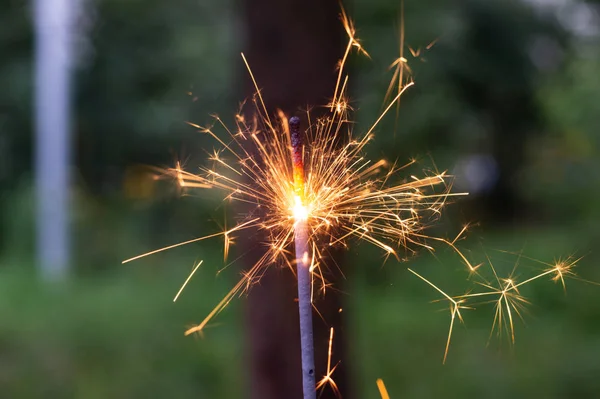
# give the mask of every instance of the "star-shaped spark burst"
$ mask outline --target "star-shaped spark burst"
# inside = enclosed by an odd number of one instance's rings
[[[445,363],[448,355],[454,324],[456,318],[463,322],[461,309],[474,309],[480,306],[492,304],[494,308],[494,314],[490,334],[490,338],[495,334],[500,340],[506,333],[511,344],[515,344],[515,323],[517,318],[523,321],[526,308],[531,302],[520,292],[520,288],[544,277],[548,277],[555,282],[560,282],[566,293],[565,278],[571,278],[594,284],[596,283],[581,279],[576,275],[573,269],[581,258],[570,257],[558,260],[553,263],[542,262],[525,256],[521,254],[514,254],[518,257],[510,273],[505,277],[500,276],[488,256],[486,264],[493,277],[489,280],[483,276],[483,270],[473,271],[470,276],[474,284],[470,291],[462,295],[450,296],[436,285],[411,269],[407,269],[433,288],[444,297],[440,299],[449,302],[451,319],[444,352],[443,363]],[[522,280],[517,276],[517,270],[522,258],[543,266],[538,272]]]

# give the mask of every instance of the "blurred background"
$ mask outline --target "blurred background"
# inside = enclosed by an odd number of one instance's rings
[[[205,192],[183,197],[172,182],[149,179],[150,166],[170,166],[184,159],[191,171],[215,145],[184,122],[209,123],[215,112],[229,123],[250,91],[239,51],[247,51],[262,86],[289,111],[329,99],[317,89],[304,98],[293,91],[321,78],[301,73],[321,63],[327,94],[345,41],[335,1],[324,12],[312,1],[289,3],[290,14],[278,1],[182,0],[175,3],[157,0],[5,0],[0,3],[0,395],[9,398],[179,398],[298,397],[257,394],[251,346],[256,338],[248,338],[248,298],[236,299],[200,337],[183,337],[185,327],[202,320],[239,278],[239,265],[223,271],[222,242],[193,244],[122,266],[121,260],[153,249],[214,232],[235,220],[236,209],[222,206],[217,193]],[[420,170],[436,167],[456,175],[455,191],[469,191],[470,197],[454,202],[432,234],[452,237],[468,222],[476,222],[459,246],[477,264],[488,256],[503,276],[510,272],[519,258],[503,251],[519,252],[548,263],[569,255],[584,256],[577,270],[581,278],[600,282],[595,244],[600,238],[600,50],[600,2],[577,0],[406,0],[404,6],[405,56],[416,83],[379,127],[369,155],[402,161],[418,158]],[[406,271],[410,266],[451,294],[460,294],[472,286],[458,256],[441,247],[434,255],[424,251],[405,262],[385,261],[379,251],[361,243],[343,257],[344,287],[336,294],[343,305],[343,343],[334,346],[333,361],[344,359],[344,397],[379,398],[375,380],[382,377],[392,398],[465,397],[600,398],[600,287],[567,280],[567,294],[548,277],[525,286],[522,293],[532,302],[523,322],[516,318],[516,344],[492,335],[493,305],[464,312],[465,325],[456,325],[447,363],[441,365],[451,315],[437,292]],[[400,55],[401,3],[396,0],[355,0],[344,2],[372,59],[355,55],[350,62],[350,94],[360,132],[378,117],[392,73],[387,67]],[[171,300],[197,260],[205,263],[176,304]],[[296,70],[267,60],[270,53],[285,54],[282,48],[293,52]],[[543,265],[522,260],[516,274],[525,277]],[[285,39],[286,30],[296,29],[296,41]],[[324,57],[307,55],[318,48],[326,48]],[[251,328],[269,330],[271,319]],[[304,27],[287,24],[289,20],[309,21]],[[285,373],[297,371],[284,363]]]

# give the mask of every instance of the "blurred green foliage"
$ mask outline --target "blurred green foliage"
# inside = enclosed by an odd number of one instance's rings
[[[231,271],[214,277],[221,255],[204,246],[155,257],[115,273],[74,278],[66,285],[55,286],[32,281],[29,274],[5,264],[0,289],[0,309],[3,315],[0,333],[0,386],[7,397],[157,398],[174,397],[241,398],[248,373],[244,371],[245,342],[240,301],[234,301],[200,337],[183,337],[184,328],[201,319],[232,286],[238,273]],[[595,397],[600,390],[598,379],[600,343],[598,287],[576,281],[568,281],[566,297],[561,286],[545,278],[522,288],[522,292],[531,302],[524,322],[516,318],[516,345],[489,336],[494,312],[492,304],[463,311],[466,325],[456,324],[447,363],[441,364],[450,318],[446,302],[432,302],[440,295],[405,270],[406,265],[388,261],[384,269],[378,251],[364,246],[351,251],[357,267],[347,284],[348,299],[343,311],[349,316],[348,331],[356,398],[378,398],[375,380],[383,377],[392,398],[459,397],[522,398]],[[518,248],[526,240],[525,253],[541,260],[563,255],[581,242],[577,229],[527,229],[512,237],[505,232],[488,235],[487,248]],[[425,253],[411,261],[410,266],[452,294],[458,294],[471,285],[466,279],[468,275],[455,255],[446,250],[434,257]],[[206,261],[175,305],[171,300],[191,267],[196,255]],[[500,274],[510,272],[517,257],[487,250]],[[586,267],[598,260],[598,256],[585,258],[579,271],[586,278],[600,280],[600,272]],[[526,274],[531,263],[523,260],[518,274]],[[479,245],[470,245],[473,254],[485,255]]]
[[[229,269],[215,277],[223,263],[219,245],[194,245],[124,266],[119,262],[132,255],[218,230],[221,222],[234,216],[211,192],[180,198],[172,184],[151,180],[145,165],[165,166],[180,158],[192,169],[214,145],[183,122],[205,123],[214,111],[229,120],[238,107],[237,82],[243,68],[237,54],[244,41],[238,6],[231,1],[179,1],[176,6],[164,1],[87,0],[80,21],[75,100],[73,218],[76,245],[73,278],[61,286],[37,282],[33,268],[34,198],[32,187],[32,36],[30,3],[14,0],[0,3],[0,315],[0,397],[226,398],[243,396],[245,380],[240,304],[237,300],[200,339],[182,338],[183,327],[201,319],[234,283],[238,270]],[[372,154],[402,161],[414,156],[453,172],[458,161],[475,154],[493,154],[506,178],[506,202],[499,193],[482,192],[458,203],[442,231],[452,235],[459,220],[486,220],[466,246],[475,258],[491,248],[525,252],[529,256],[546,261],[575,252],[586,255],[581,264],[582,277],[600,282],[600,274],[593,268],[599,256],[590,252],[600,235],[598,203],[600,199],[599,115],[600,87],[599,37],[576,35],[554,11],[533,9],[518,1],[472,0],[457,2],[405,0],[406,44],[422,52],[417,58],[405,53],[417,84],[406,93],[396,119],[392,112],[378,130]],[[526,327],[519,323],[515,348],[492,340],[486,348],[493,309],[466,312],[468,329],[457,326],[447,366],[441,363],[449,317],[443,303],[427,304],[439,296],[394,261],[382,268],[376,251],[363,245],[353,250],[347,289],[351,355],[359,398],[376,398],[375,378],[383,378],[393,398],[456,397],[599,397],[600,354],[598,288],[574,280],[563,297],[560,287],[544,280],[526,288],[534,306]],[[348,4],[371,59],[353,59],[351,95],[357,112],[357,130],[369,125],[380,110],[391,73],[386,69],[398,55],[399,6],[397,1],[379,0]],[[455,256],[445,251],[434,257],[423,253],[409,264],[456,295],[467,287],[466,276]],[[170,300],[196,260],[205,259],[205,265],[176,305]],[[488,250],[492,259],[501,258],[509,271],[514,259]]]
[[[202,287],[195,286],[174,305],[171,298],[183,276],[162,278],[127,272],[116,275],[74,279],[68,285],[56,286],[35,282],[27,275],[4,271],[1,283],[2,296],[0,303],[3,319],[0,334],[0,383],[3,398],[63,397],[92,398],[240,397],[242,384],[230,382],[240,380],[241,329],[233,328],[236,306],[219,321],[228,326],[221,331],[216,328],[203,339],[183,338],[183,330],[199,312],[209,312],[209,302],[199,299],[193,290],[202,289],[202,298],[219,298],[224,285],[206,284]]]

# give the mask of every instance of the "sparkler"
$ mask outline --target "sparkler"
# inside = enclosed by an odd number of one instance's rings
[[[412,84],[412,80],[398,79],[398,91],[365,134],[355,134],[348,99],[346,95],[348,79],[344,66],[352,49],[356,47],[361,54],[368,55],[355,36],[355,27],[342,9],[342,22],[348,36],[348,43],[340,64],[334,93],[326,116],[314,119],[309,111],[305,112],[306,129],[301,130],[299,117],[289,118],[281,112],[270,116],[246,57],[241,54],[257,92],[251,102],[256,113],[249,120],[240,112],[235,118],[235,128],[231,128],[215,115],[213,126],[190,125],[215,140],[221,146],[209,156],[210,166],[201,167],[199,173],[187,172],[180,163],[164,172],[176,180],[182,189],[216,189],[224,192],[224,200],[250,204],[250,210],[240,218],[234,227],[220,232],[169,246],[127,259],[125,263],[169,249],[199,241],[220,237],[224,238],[224,253],[226,259],[236,233],[257,229],[265,232],[265,253],[242,277],[200,324],[187,330],[184,335],[202,332],[209,322],[224,309],[235,296],[245,293],[271,265],[284,264],[297,274],[302,354],[303,389],[306,398],[315,398],[315,386],[312,328],[312,301],[315,291],[324,294],[328,285],[323,272],[328,249],[337,246],[349,247],[352,238],[370,243],[383,250],[385,255],[400,258],[399,251],[414,252],[420,246],[433,251],[432,240],[445,243],[458,251],[452,241],[425,235],[425,229],[437,218],[449,197],[465,193],[450,193],[450,177],[444,172],[426,173],[420,177],[412,175],[397,183],[399,172],[415,162],[402,166],[382,160],[372,161],[364,155],[366,145],[373,140],[376,126]],[[199,262],[177,294],[176,299],[200,264]],[[461,253],[469,269],[474,269]]]
[[[514,342],[514,317],[520,317],[527,302],[518,288],[547,275],[564,284],[564,278],[574,276],[572,269],[577,261],[572,259],[548,265],[541,273],[519,282],[513,274],[501,279],[489,261],[494,277],[492,281],[484,280],[477,266],[473,266],[455,245],[467,229],[466,225],[453,240],[428,236],[424,230],[438,217],[449,198],[467,193],[450,193],[450,176],[436,171],[395,181],[402,170],[415,162],[402,166],[383,160],[372,161],[363,154],[378,124],[413,83],[404,53],[404,31],[401,31],[400,57],[390,66],[395,70],[384,100],[384,110],[364,134],[355,134],[347,94],[348,78],[344,66],[352,49],[369,56],[357,39],[353,24],[342,9],[342,22],[348,37],[346,49],[340,61],[334,93],[327,107],[329,114],[315,120],[309,111],[305,111],[306,128],[302,130],[300,117],[288,117],[281,112],[272,117],[268,111],[248,62],[241,54],[257,92],[251,100],[255,113],[249,120],[240,112],[235,118],[235,128],[230,128],[216,115],[212,126],[190,125],[215,140],[221,146],[209,156],[210,166],[202,166],[197,174],[189,172],[180,164],[163,172],[176,180],[182,189],[216,189],[224,192],[224,200],[249,204],[251,209],[239,219],[234,227],[212,234],[169,246],[127,259],[123,263],[191,243],[221,237],[224,241],[224,256],[226,260],[236,234],[254,229],[263,230],[265,253],[242,277],[200,324],[187,330],[184,335],[202,332],[209,322],[225,308],[233,298],[247,292],[270,265],[285,265],[297,274],[304,398],[315,398],[316,390],[329,384],[337,395],[339,391],[332,377],[337,366],[331,367],[333,328],[330,335],[327,374],[315,384],[312,324],[313,299],[315,291],[324,294],[328,285],[324,273],[328,249],[335,246],[349,247],[352,238],[369,243],[381,249],[385,255],[400,258],[400,251],[413,252],[419,247],[434,251],[433,241],[453,248],[483,291],[451,296],[416,272],[409,270],[440,293],[450,305],[451,319],[443,357],[446,362],[456,318],[463,322],[461,310],[473,309],[479,299],[491,298],[496,310],[491,331],[507,331]],[[390,398],[383,382],[380,378],[377,383],[382,398]],[[202,262],[198,262],[175,297],[175,301]],[[420,50],[411,50],[412,55],[418,58]]]
[[[311,280],[308,240],[308,228],[307,224],[308,212],[304,205],[304,184],[303,141],[300,129],[300,118],[292,117],[289,122],[292,150],[293,174],[295,198],[294,217],[294,229],[295,255],[297,267],[298,295],[300,325],[301,357],[303,389],[304,397],[308,399],[315,398],[314,347],[312,321]]]
[[[221,147],[208,158],[212,166],[201,167],[198,174],[186,171],[180,163],[164,172],[176,180],[182,189],[208,188],[224,191],[224,200],[250,204],[254,207],[231,229],[172,245],[127,259],[124,263],[191,243],[218,237],[224,237],[224,250],[227,255],[234,234],[256,228],[267,232],[267,252],[250,269],[201,324],[185,332],[189,334],[201,330],[209,320],[221,311],[233,297],[246,291],[261,275],[265,268],[272,264],[282,263],[294,270],[290,248],[296,245],[296,256],[304,263],[308,262],[313,296],[316,282],[321,293],[328,286],[322,271],[326,250],[334,246],[347,246],[352,237],[380,247],[387,256],[399,257],[399,248],[413,253],[415,244],[431,250],[430,240],[441,241],[455,248],[452,241],[426,235],[424,231],[439,215],[448,198],[467,194],[450,192],[450,177],[444,172],[426,173],[422,178],[412,175],[399,183],[389,183],[402,170],[416,161],[400,166],[383,159],[373,162],[364,155],[365,146],[373,140],[376,127],[405,91],[415,83],[409,81],[394,97],[365,134],[355,135],[346,93],[348,78],[343,72],[348,53],[353,46],[364,52],[354,35],[355,31],[347,16],[342,13],[344,26],[349,34],[348,47],[342,60],[329,115],[313,120],[309,111],[304,114],[308,124],[304,132],[307,140],[302,144],[298,118],[288,118],[280,111],[274,119],[270,116],[246,58],[241,54],[257,90],[252,102],[256,112],[250,121],[240,113],[235,118],[235,129],[231,129],[216,115],[212,126],[202,126],[188,122],[200,132],[213,138]],[[215,130],[218,126],[227,134],[223,139]],[[463,256],[468,268],[472,267]]]

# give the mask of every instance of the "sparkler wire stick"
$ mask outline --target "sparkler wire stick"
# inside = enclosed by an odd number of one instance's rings
[[[299,314],[303,394],[304,399],[316,399],[316,384],[314,368],[314,349],[312,319],[311,285],[312,285],[308,239],[307,213],[303,203],[304,195],[303,139],[300,129],[300,119],[296,117],[291,117],[288,122],[291,136],[294,185],[296,205],[294,211],[295,222],[294,227],[295,254],[297,269]]]

